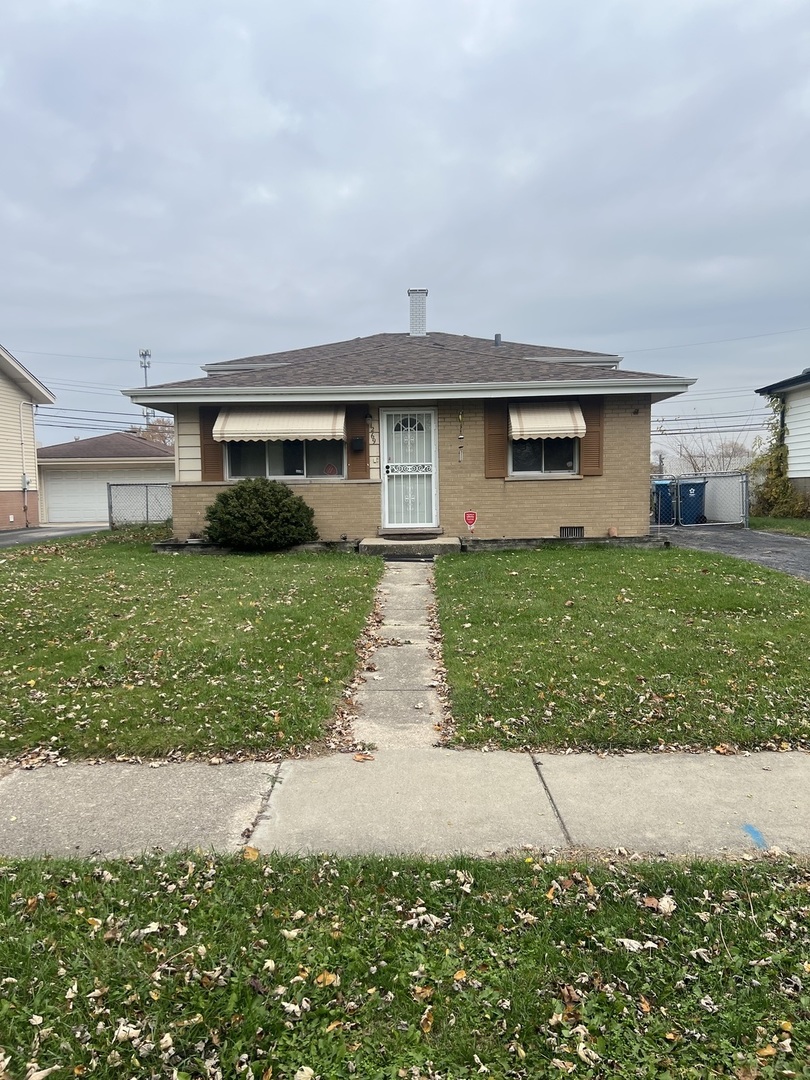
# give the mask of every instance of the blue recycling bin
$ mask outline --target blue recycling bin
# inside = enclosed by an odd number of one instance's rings
[[[706,480],[678,480],[678,511],[677,516],[678,524],[686,526],[706,523],[705,510],[705,498]]]
[[[653,521],[655,525],[664,526],[670,526],[675,524],[675,510],[673,484],[670,480],[654,480]]]

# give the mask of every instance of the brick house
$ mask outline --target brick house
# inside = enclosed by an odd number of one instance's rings
[[[619,356],[441,333],[425,332],[426,290],[410,290],[410,332],[379,334],[343,342],[205,365],[203,378],[123,391],[134,402],[175,416],[177,477],[173,489],[174,530],[179,539],[203,534],[205,509],[224,486],[243,477],[266,476],[288,482],[313,508],[321,539],[466,535],[465,511],[477,512],[475,535],[482,539],[508,538],[642,536],[649,532],[650,404],[684,392],[694,380],[621,370]]]
[[[29,372],[4,348],[0,345],[0,529],[15,529],[39,525],[39,510],[35,421],[36,406],[54,404],[55,396]]]

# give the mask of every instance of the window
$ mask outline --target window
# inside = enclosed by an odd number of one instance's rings
[[[579,467],[579,439],[571,438],[521,438],[511,440],[511,474],[577,474]]]
[[[228,443],[228,473],[231,478],[265,476],[270,478],[299,477],[315,478],[342,477],[344,473],[344,443],[340,440],[285,440],[262,442],[246,442],[234,441]]]

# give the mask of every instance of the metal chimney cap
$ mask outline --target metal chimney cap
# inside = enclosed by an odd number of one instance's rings
[[[501,345],[502,337],[500,333],[496,333],[494,336],[494,343],[497,347]]]

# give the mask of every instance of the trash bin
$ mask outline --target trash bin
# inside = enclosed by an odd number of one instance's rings
[[[677,516],[678,524],[686,526],[706,523],[706,518],[704,513],[706,480],[678,480],[678,509]]]
[[[671,480],[655,480],[654,485],[653,512],[653,524],[661,526],[670,526],[675,524],[675,512],[673,493],[673,486]]]

